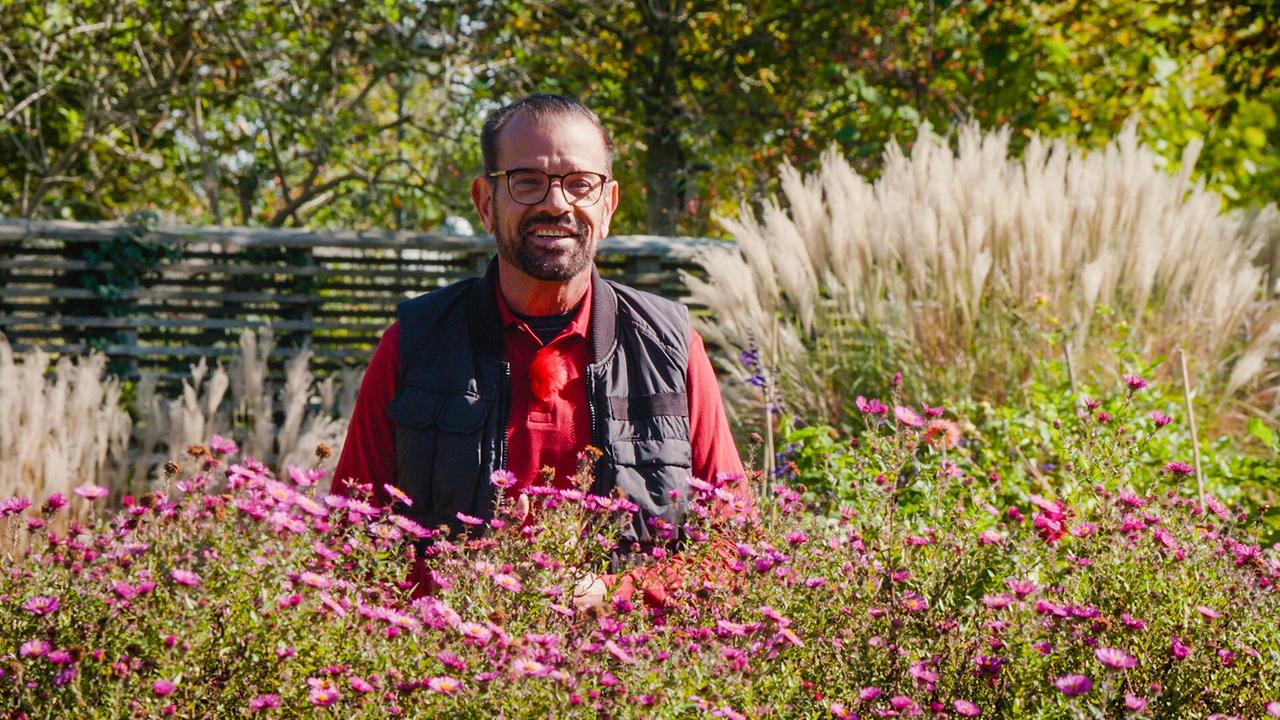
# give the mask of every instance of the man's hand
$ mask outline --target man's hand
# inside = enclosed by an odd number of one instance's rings
[[[607,589],[603,580],[592,572],[581,580],[574,589],[572,599],[574,607],[579,610],[603,609],[605,596]]]

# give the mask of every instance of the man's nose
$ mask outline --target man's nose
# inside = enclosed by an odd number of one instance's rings
[[[548,192],[540,205],[549,207],[559,211],[560,214],[571,211],[572,207],[567,198],[567,194],[564,189],[564,178],[549,178]]]

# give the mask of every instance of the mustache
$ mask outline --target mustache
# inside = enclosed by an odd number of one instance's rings
[[[575,223],[565,215],[538,214],[527,219],[521,223],[520,228],[521,233],[529,233],[534,226],[556,226],[564,229],[580,237],[582,233],[582,229]]]

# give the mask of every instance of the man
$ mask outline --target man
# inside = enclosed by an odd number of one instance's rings
[[[644,547],[659,540],[656,528],[683,522],[690,475],[705,479],[743,470],[725,419],[719,391],[700,337],[691,329],[687,309],[676,303],[602,279],[592,265],[596,247],[607,235],[620,193],[612,174],[612,142],[597,117],[577,101],[554,95],[532,95],[491,113],[480,136],[485,172],[473,181],[471,196],[485,229],[495,237],[498,253],[484,277],[465,280],[399,304],[396,323],[383,335],[362,384],[344,448],[334,475],[336,492],[346,492],[352,483],[372,483],[378,501],[387,501],[383,483],[394,483],[414,500],[405,513],[424,526],[464,530],[457,513],[491,518],[495,493],[489,477],[498,468],[514,473],[517,493],[536,481],[542,466],[554,468],[554,484],[565,486],[587,444],[601,449],[592,492],[605,495],[617,488],[641,509],[623,538]],[[607,591],[608,578],[595,578],[578,589],[578,605],[598,605]]]

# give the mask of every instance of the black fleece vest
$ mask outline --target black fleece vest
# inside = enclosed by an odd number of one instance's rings
[[[494,260],[483,278],[471,278],[398,304],[400,331],[398,387],[389,411],[396,423],[397,483],[414,501],[404,513],[427,528],[448,525],[454,533],[477,530],[458,521],[457,512],[485,519],[492,518],[495,493],[488,477],[508,464],[506,443],[510,397],[510,365],[503,360],[501,318],[495,297],[497,264]],[[686,514],[691,455],[686,378],[689,347],[689,316],[683,305],[606,280],[593,270],[590,343],[592,360],[585,373],[591,420],[591,443],[604,453],[595,465],[594,495],[609,495],[616,488],[640,508],[622,539],[646,543],[658,540],[657,519],[678,529]]]

